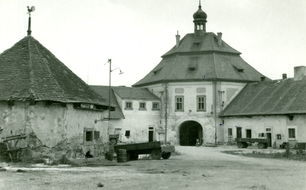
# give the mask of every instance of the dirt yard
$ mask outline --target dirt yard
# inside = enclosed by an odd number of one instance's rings
[[[306,165],[305,161],[292,161],[284,159],[258,158],[247,157],[239,155],[234,155],[222,153],[221,151],[235,149],[234,147],[185,147],[177,146],[176,149],[180,154],[172,157],[168,160],[141,160],[118,164],[116,161],[109,161],[101,160],[105,166],[78,167],[56,166],[23,167],[16,165],[9,165],[2,163],[1,167],[7,171],[0,171],[0,190],[4,189],[15,190],[20,189],[33,190],[37,189],[50,190],[74,189],[78,190],[93,189],[122,189],[126,190],[131,189],[135,190],[166,189],[172,190],[176,189],[209,190],[227,190],[231,189],[254,190],[286,190],[290,189],[299,190],[306,190]]]

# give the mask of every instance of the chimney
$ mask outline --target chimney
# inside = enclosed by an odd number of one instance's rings
[[[301,80],[302,80],[305,75],[306,77],[306,66],[296,66],[298,67],[294,67],[294,81]]]
[[[219,36],[217,36],[218,44],[221,45],[222,45],[222,33],[220,32],[216,34]]]
[[[261,78],[261,81],[265,81],[265,78],[267,77],[264,76],[259,77]]]
[[[287,79],[287,74],[283,73],[285,74],[282,74],[282,79]]]
[[[179,46],[180,38],[179,32],[177,30],[176,41],[176,47],[178,47]]]

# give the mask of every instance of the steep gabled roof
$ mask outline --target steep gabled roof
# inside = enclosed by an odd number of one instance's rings
[[[31,36],[26,36],[9,49],[0,54],[0,100],[27,100],[29,99],[37,101],[53,101],[69,103],[88,103],[106,106],[108,105],[107,101],[102,97],[101,97],[59,60],[48,50]]]
[[[110,113],[110,118],[113,119],[125,119],[125,117],[118,102],[116,98],[112,87],[110,96],[111,100],[111,104],[116,106],[116,108],[113,112],[112,109]],[[90,85],[91,88],[96,92],[107,99],[108,102],[109,100],[109,88],[108,86],[94,85]]]
[[[306,92],[306,77],[303,79],[298,81],[294,81],[294,79],[290,79],[267,81],[247,84],[247,85],[235,98],[221,113],[220,116],[226,117],[231,116],[245,116],[268,115],[276,115],[299,114],[306,114],[306,100],[305,96]]]
[[[172,49],[162,56],[162,61],[149,73],[142,79],[132,86],[135,87],[139,87],[158,83],[167,82],[201,81],[206,80],[210,81],[215,80],[242,82],[249,82],[260,81],[264,76],[252,67],[241,58],[239,52],[231,47],[212,33],[204,33],[200,35],[192,34],[188,34],[179,42],[178,46],[174,46]]]
[[[147,89],[146,88],[142,88],[124,87],[112,87],[115,93],[121,98],[126,100],[127,99],[142,100],[146,100],[159,101],[160,99],[155,95]]]

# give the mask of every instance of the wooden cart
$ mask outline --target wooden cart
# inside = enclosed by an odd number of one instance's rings
[[[5,146],[2,153],[4,154],[8,154],[9,157],[12,163],[14,160],[18,160],[21,153],[21,150],[27,148],[25,147],[17,147],[18,141],[24,139],[28,136],[24,134],[19,134],[21,135],[16,135],[4,137],[2,138],[3,140],[4,146]],[[10,141],[15,141],[15,143],[10,143]]]
[[[263,138],[236,138],[235,140],[237,143],[237,147],[240,148],[247,148],[250,142],[251,143],[258,143],[258,148],[262,149],[266,149],[268,147],[270,140],[271,139]]]
[[[169,159],[171,155],[172,154],[170,153],[175,151],[175,149],[173,145],[161,145],[160,141],[156,141],[156,142],[137,143],[129,144],[115,145],[114,148],[116,153],[118,154],[120,148],[126,150],[127,158],[127,160],[137,160],[139,154],[150,154],[152,158],[153,159],[158,160],[162,157],[164,159]]]

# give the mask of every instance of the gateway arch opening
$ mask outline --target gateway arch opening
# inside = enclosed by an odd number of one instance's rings
[[[180,145],[183,146],[195,146],[196,144],[196,140],[199,139],[200,145],[203,143],[203,131],[202,127],[198,122],[194,121],[185,121],[180,125],[179,132]]]

